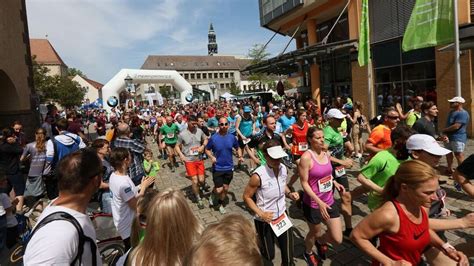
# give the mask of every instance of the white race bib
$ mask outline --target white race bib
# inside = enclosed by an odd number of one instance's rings
[[[346,174],[344,166],[339,166],[335,168],[335,173],[336,177],[340,177]]]
[[[304,151],[308,150],[308,143],[304,142],[302,142],[298,144],[298,147],[299,151]]]
[[[318,181],[319,193],[328,192],[332,191],[333,185],[333,179],[332,175],[325,177],[319,180]]]
[[[286,213],[283,213],[282,215],[275,220],[270,223],[272,229],[277,237],[278,237],[285,232],[290,228],[293,226],[290,220],[287,216]]]
[[[199,151],[197,150],[199,150],[199,146],[195,146],[197,147],[191,147],[189,151],[189,155],[194,156],[195,156],[199,155]]]
[[[173,133],[167,133],[167,138],[174,138],[175,134]]]

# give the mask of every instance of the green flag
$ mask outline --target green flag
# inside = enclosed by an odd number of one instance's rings
[[[402,49],[406,51],[445,44],[449,43],[454,41],[454,21],[453,0],[439,0],[435,1],[431,0],[417,0],[412,13],[403,38]]]
[[[362,10],[360,26],[359,32],[360,32],[359,36],[358,57],[358,61],[360,66],[365,66],[363,65],[369,64],[368,63],[370,59],[370,45],[369,32],[370,34],[369,25],[369,13],[368,0],[363,0],[362,5]]]

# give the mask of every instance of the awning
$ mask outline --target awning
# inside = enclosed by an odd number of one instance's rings
[[[290,52],[268,59],[256,64],[246,67],[242,72],[251,74],[254,73],[290,74],[298,71],[298,61],[303,60],[311,60],[320,56],[327,55],[340,50],[357,48],[357,39],[349,40],[326,44],[320,43]]]

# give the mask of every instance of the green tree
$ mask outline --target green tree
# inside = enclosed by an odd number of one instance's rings
[[[70,107],[79,106],[82,102],[82,100],[86,92],[85,88],[81,88],[79,84],[73,81],[66,77],[54,76],[48,75],[49,71],[47,67],[40,65],[36,62],[33,56],[33,74],[34,86],[36,90],[40,97],[40,102],[44,103],[50,101],[56,102],[65,107]]]
[[[164,85],[163,85],[159,87],[159,91],[163,98],[169,99],[173,94],[171,90],[171,87]]]
[[[270,53],[266,51],[265,47],[261,44],[254,44],[250,49],[248,53],[248,56],[251,60],[251,64],[257,64],[267,59],[270,55]],[[256,90],[263,90],[264,84],[267,84],[274,83],[272,78],[268,75],[265,73],[251,73],[248,77],[248,79]]]
[[[233,80],[232,80],[230,84],[229,90],[230,94],[237,95],[238,95],[242,92],[241,91],[237,83]]]
[[[77,75],[78,75],[84,78],[88,78],[87,77],[81,70],[74,68],[68,68],[67,75],[67,76],[72,77],[73,77]]]

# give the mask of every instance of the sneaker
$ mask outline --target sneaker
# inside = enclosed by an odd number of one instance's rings
[[[318,261],[316,255],[314,253],[308,254],[305,252],[304,253],[304,258],[308,266],[314,266],[318,265]]]
[[[204,209],[204,204],[202,200],[203,199],[199,199],[197,202],[197,205],[199,209]]]
[[[316,240],[315,244],[317,248],[318,255],[321,260],[325,260],[327,258],[326,254],[329,248],[327,244],[321,244],[317,241]]]
[[[343,232],[343,237],[347,239],[348,240],[349,240],[351,232],[352,232],[352,228],[346,228]]]
[[[175,167],[171,167],[171,172],[174,173],[175,171]]]
[[[220,205],[219,210],[219,211],[221,214],[225,214],[226,212],[226,210],[223,205]]]
[[[179,163],[177,162],[176,161],[174,165],[176,168],[179,167]]]
[[[208,200],[209,202],[209,206],[212,207],[216,204],[214,203],[217,203],[217,199],[215,197],[214,193],[211,193]]]

